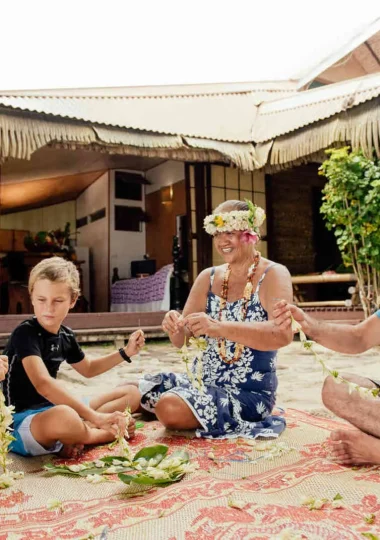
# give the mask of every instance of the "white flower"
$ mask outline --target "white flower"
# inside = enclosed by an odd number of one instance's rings
[[[0,475],[0,489],[7,488],[13,485],[14,484],[14,480],[11,475],[7,473],[4,473]]]
[[[94,463],[95,467],[100,468],[102,468],[106,466],[106,463],[100,460],[96,460]]]
[[[124,462],[120,460],[116,459],[112,460],[112,465],[117,466],[124,466]]]
[[[93,484],[97,484],[99,483],[108,481],[104,476],[96,474],[92,474],[94,475],[87,475],[86,477],[86,481]]]
[[[23,471],[19,471],[15,472],[12,472],[10,473],[13,478],[13,479],[17,480],[22,479],[24,478],[25,474]]]
[[[247,504],[245,501],[237,499],[233,499],[231,496],[228,500],[228,506],[232,508],[241,509]]]
[[[104,470],[104,474],[116,474],[122,470],[123,470],[123,467],[113,466],[111,466],[107,468],[105,472]]]
[[[256,371],[251,375],[251,379],[254,380],[258,381],[262,381],[264,377],[264,373],[258,372],[260,371]]]
[[[63,501],[62,501],[58,499],[50,499],[47,503],[47,509],[51,511],[53,510],[57,510],[63,513],[64,511]]]
[[[333,500],[332,503],[332,507],[335,509],[344,508],[344,502],[343,504],[342,500]]]
[[[86,469],[86,466],[85,466],[81,464],[73,464],[75,465],[71,465],[67,466],[68,469],[73,472],[79,472]]]
[[[155,479],[169,479],[170,477],[167,471],[156,468],[150,467],[148,467],[144,472],[146,475]]]

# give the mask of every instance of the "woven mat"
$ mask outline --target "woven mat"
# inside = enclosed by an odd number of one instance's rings
[[[186,448],[201,467],[178,483],[165,488],[148,488],[127,486],[118,481],[93,485],[80,478],[61,476],[49,476],[43,473],[42,466],[50,457],[24,459],[14,455],[13,469],[26,471],[25,478],[16,482],[12,488],[0,491],[0,540],[68,540],[84,538],[100,538],[100,532],[108,526],[107,540],[141,539],[170,540],[207,540],[266,539],[281,538],[287,528],[299,534],[301,538],[339,540],[361,538],[363,532],[380,533],[380,469],[376,467],[347,468],[329,461],[323,443],[332,429],[341,428],[342,424],[334,420],[314,417],[300,411],[288,410],[286,415],[288,427],[280,439],[296,449],[284,455],[270,460],[263,459],[263,453],[237,440],[208,441],[167,433],[158,422],[147,423],[138,431],[132,446],[137,451],[140,447],[160,442],[170,445],[170,449]],[[309,510],[300,504],[303,495],[332,499],[338,492],[342,495],[345,508],[335,509],[328,503],[320,510]],[[110,452],[103,447],[89,450],[82,459],[88,461]],[[51,499],[58,499],[64,502],[64,512],[49,511],[46,503]],[[364,521],[365,514],[376,514],[375,524],[370,525]],[[230,507],[228,503],[230,499],[244,503],[242,509]],[[215,461],[208,457],[210,451],[215,455]]]

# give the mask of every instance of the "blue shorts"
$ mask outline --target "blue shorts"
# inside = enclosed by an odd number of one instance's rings
[[[36,456],[59,452],[64,445],[58,440],[51,448],[47,449],[40,445],[34,438],[30,430],[30,425],[32,420],[35,415],[50,409],[55,405],[48,405],[37,409],[28,409],[13,415],[13,430],[12,434],[15,439],[10,445],[10,451],[23,456]]]
[[[12,434],[15,439],[10,446],[10,451],[23,456],[39,456],[54,453],[58,453],[64,445],[58,440],[51,448],[47,449],[40,445],[34,438],[30,430],[30,425],[32,420],[35,415],[54,407],[54,405],[47,405],[40,408],[32,409],[28,409],[18,413],[13,414],[13,430]],[[82,397],[80,400],[88,406],[92,397]]]

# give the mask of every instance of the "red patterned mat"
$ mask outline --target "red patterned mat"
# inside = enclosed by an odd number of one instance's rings
[[[47,458],[14,459],[14,469],[26,471],[25,478],[16,482],[12,488],[0,491],[0,540],[78,540],[82,538],[100,538],[101,531],[108,527],[107,540],[141,539],[170,540],[217,540],[293,538],[340,540],[365,538],[362,533],[380,534],[380,469],[375,467],[348,468],[329,461],[323,443],[332,429],[341,428],[342,424],[334,420],[314,417],[300,411],[290,410],[286,414],[288,427],[279,440],[295,449],[273,460],[263,459],[264,454],[241,440],[207,441],[168,433],[156,422],[146,423],[133,442],[133,449],[160,442],[169,445],[171,450],[185,447],[199,464],[199,469],[178,483],[165,488],[154,488],[148,491],[141,487],[125,485],[118,481],[93,485],[80,478],[44,475],[42,467]],[[321,510],[311,510],[301,505],[302,496],[332,499],[338,492],[343,498],[344,508],[335,509],[329,501]],[[81,460],[92,460],[110,452],[104,448],[97,448],[87,452]],[[49,511],[46,504],[51,499],[63,500],[64,512]],[[367,524],[364,517],[373,513],[374,524]],[[228,506],[237,502],[241,509]],[[211,451],[216,459],[208,458]]]

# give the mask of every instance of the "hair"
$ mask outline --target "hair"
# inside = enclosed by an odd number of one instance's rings
[[[38,263],[31,271],[28,284],[29,293],[32,294],[36,281],[39,280],[47,279],[52,282],[66,283],[70,287],[72,299],[74,299],[80,295],[80,278],[79,273],[76,267],[72,262],[68,261],[63,258],[55,256],[50,258],[45,259]]]
[[[214,209],[213,214],[228,212],[236,210],[237,211],[245,211],[249,210],[248,204],[245,202],[238,200],[227,200],[219,205]]]

